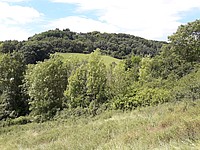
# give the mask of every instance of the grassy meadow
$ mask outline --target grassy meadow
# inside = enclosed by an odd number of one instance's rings
[[[0,150],[15,150],[16,149],[25,150],[90,150],[94,149],[99,150],[130,150],[134,149],[141,150],[152,149],[159,150],[161,149],[166,150],[177,149],[192,150],[200,149],[200,101],[196,102],[191,102],[169,103],[163,104],[158,106],[142,108],[128,112],[110,111],[105,112],[95,117],[66,117],[64,113],[55,120],[42,123],[31,123],[24,125],[14,125],[0,128]]]
[[[57,55],[61,55],[64,59],[77,58],[81,60],[87,60],[90,54],[75,53],[56,53]],[[122,60],[114,58],[110,56],[104,55],[102,55],[102,59],[105,65],[107,66],[112,63],[113,63],[113,62],[117,64]]]

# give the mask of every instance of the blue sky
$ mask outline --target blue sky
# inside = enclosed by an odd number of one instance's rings
[[[87,32],[96,31],[112,33],[125,33],[134,35],[149,39],[158,40],[167,40],[167,37],[175,32],[179,25],[199,19],[200,19],[200,0],[0,0],[0,40],[27,40],[27,38],[37,33],[57,28],[62,29],[68,28],[72,31],[81,32]]]

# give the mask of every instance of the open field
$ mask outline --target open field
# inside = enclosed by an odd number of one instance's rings
[[[61,115],[56,120],[43,123],[31,123],[24,125],[15,125],[8,127],[0,127],[0,150],[6,150],[24,149],[37,150],[43,149],[48,150],[52,149],[55,150],[88,150],[92,149],[105,150],[129,150],[135,149],[139,150],[152,149],[162,149],[166,150],[170,149],[184,149],[189,150],[193,149],[195,150],[200,148],[200,102],[191,103],[182,102],[178,103],[168,103],[154,107],[148,107],[128,112],[111,111],[105,112],[95,117],[82,117],[78,118],[76,117],[66,118]]]
[[[55,53],[59,55],[60,55],[66,59],[73,58],[77,58],[83,60],[87,60],[90,54],[75,53]],[[107,66],[112,63],[115,62],[116,64],[120,62],[122,60],[114,58],[110,56],[102,55],[103,62],[104,62],[106,66]]]

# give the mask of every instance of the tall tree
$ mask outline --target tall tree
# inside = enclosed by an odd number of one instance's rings
[[[78,107],[78,106],[83,108],[88,106],[89,104],[90,103],[86,100],[87,90],[86,83],[87,85],[87,69],[85,65],[81,65],[80,67],[75,70],[74,71],[70,77],[69,77],[68,81],[69,83],[67,91],[66,90],[65,94],[68,98],[70,107],[74,108]]]
[[[83,63],[80,67],[75,69],[71,76],[69,78],[69,85],[65,93],[68,98],[70,106],[74,108],[78,107],[78,106],[83,108],[87,107],[91,104],[94,106],[96,106],[103,103],[107,100],[106,97],[106,67],[102,61],[101,57],[100,52],[101,51],[97,50],[91,54],[88,60],[88,63]]]
[[[20,48],[19,52],[24,56],[24,60],[26,63],[27,64],[34,64],[38,61],[44,61],[44,59],[48,59],[49,58],[50,52],[53,48],[50,42],[44,41],[28,41]]]
[[[98,48],[96,51],[91,54],[89,58],[87,67],[88,71],[87,78],[87,95],[89,99],[89,101],[93,101],[94,100],[98,102],[96,103],[104,103],[106,99],[106,67],[104,63],[102,61],[100,51]]]
[[[178,30],[171,36],[169,36],[169,40],[172,42],[170,43],[175,49],[175,53],[179,55],[184,59],[189,62],[200,62],[200,20],[196,20],[196,21],[188,23],[189,24],[179,26]]]
[[[37,116],[41,116],[47,119],[53,116],[57,111],[58,110],[62,108],[62,106],[64,95],[64,89],[65,91],[67,85],[68,69],[66,66],[58,56],[52,57],[52,58],[46,61],[37,64],[33,67],[30,67],[28,71],[27,70],[26,79],[27,83],[28,93],[31,99],[30,103],[30,109],[32,113],[32,115]]]
[[[28,107],[25,95],[24,94],[22,88],[24,76],[24,74],[26,67],[22,60],[22,57],[18,54],[14,53],[13,55],[7,54],[0,54],[0,120],[4,118],[8,118],[9,117],[13,118],[17,117],[21,115],[25,115],[27,112]]]

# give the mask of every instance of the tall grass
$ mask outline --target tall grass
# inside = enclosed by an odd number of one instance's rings
[[[44,123],[31,123],[24,125],[17,125],[0,128],[0,150],[6,150],[25,149],[38,150],[42,149],[65,150],[88,150],[93,149],[104,150],[124,150],[135,149],[139,150],[152,149],[162,149],[166,150],[171,149],[200,149],[200,101],[187,103],[184,102],[163,104],[158,106],[142,108],[129,112],[109,111],[101,114],[95,117],[73,117],[65,119],[61,119],[62,117],[53,121],[49,121]]]

